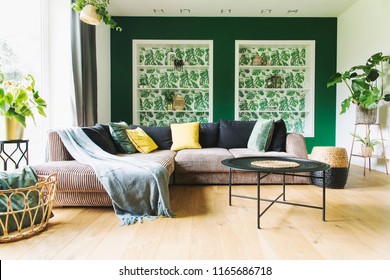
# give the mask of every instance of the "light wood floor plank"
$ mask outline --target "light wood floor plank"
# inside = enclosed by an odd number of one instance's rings
[[[352,165],[346,187],[342,189],[327,189],[327,221],[323,223],[321,210],[278,204],[273,205],[261,219],[262,229],[258,230],[256,226],[256,201],[238,198],[233,198],[233,206],[228,205],[228,186],[170,186],[171,209],[175,212],[175,218],[159,218],[153,221],[121,227],[117,218],[111,208],[55,208],[53,217],[45,231],[38,235],[25,240],[0,245],[0,259],[90,259],[179,260],[268,259],[272,260],[295,259],[299,260],[310,259],[390,259],[390,176],[375,171],[367,172],[363,177],[363,169]],[[311,185],[287,185],[287,200],[316,205],[321,205],[321,188]],[[238,194],[256,196],[256,186],[248,186],[234,186],[233,191]],[[273,198],[281,192],[281,187],[271,185],[262,187],[262,195]],[[261,202],[262,210],[269,203]]]

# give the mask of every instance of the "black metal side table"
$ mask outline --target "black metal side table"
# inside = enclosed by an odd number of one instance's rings
[[[19,168],[19,166],[23,160],[27,166],[28,164],[28,144],[29,140],[0,140],[0,158],[2,159],[3,163],[3,170],[6,171],[8,167],[8,163],[11,162],[14,164],[15,169]],[[6,146],[11,146],[11,148],[6,149]]]

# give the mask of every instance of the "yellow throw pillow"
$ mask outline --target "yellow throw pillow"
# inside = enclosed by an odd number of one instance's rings
[[[146,154],[151,152],[157,149],[158,147],[151,137],[146,134],[145,131],[139,127],[135,129],[127,129],[126,132],[130,140],[137,150],[142,153]]]
[[[194,123],[189,123],[171,124],[172,142],[171,150],[176,151],[184,149],[199,149],[202,147],[199,143],[199,122],[192,122]]]

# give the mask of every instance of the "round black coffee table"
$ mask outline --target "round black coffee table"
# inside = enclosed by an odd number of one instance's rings
[[[330,167],[328,164],[312,160],[288,157],[239,157],[241,158],[225,159],[221,163],[229,168],[229,205],[232,205],[231,201],[232,197],[248,198],[257,200],[257,226],[260,230],[260,217],[275,203],[279,203],[318,209],[322,209],[322,220],[325,221],[326,184],[325,171]],[[322,179],[322,197],[322,206],[316,206],[297,203],[286,201],[285,196],[285,176],[287,175]],[[240,195],[232,194],[232,170],[239,170],[253,172],[257,172],[257,197],[251,197]],[[261,179],[271,174],[279,174],[283,175],[283,191],[276,199],[267,199],[261,198]],[[299,173],[321,171],[322,171],[322,176],[317,176],[302,174]],[[260,201],[272,202],[261,212],[260,207]],[[283,200],[279,201],[282,196]]]

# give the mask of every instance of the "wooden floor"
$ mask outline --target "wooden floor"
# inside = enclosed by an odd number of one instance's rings
[[[228,206],[228,186],[174,186],[170,188],[171,206],[176,215],[175,219],[163,218],[129,226],[121,227],[111,208],[54,208],[55,217],[50,220],[49,227],[42,233],[29,239],[6,244],[0,244],[0,259],[62,259],[94,259],[127,259],[150,260],[158,259],[175,260],[237,260],[258,259],[279,260],[288,259],[305,260],[376,259],[390,259],[390,175],[373,171],[367,173],[364,178],[362,168],[352,165],[347,185],[344,189],[327,189],[327,222],[321,221],[321,210],[276,204],[262,217],[262,230],[256,229],[256,201],[237,198],[233,198],[233,206]],[[321,205],[321,189],[311,185],[287,186],[287,199],[300,202]],[[253,186],[234,186],[234,192],[249,195],[255,195],[257,189]],[[264,196],[272,198],[280,192],[280,186],[267,186],[263,191]]]

